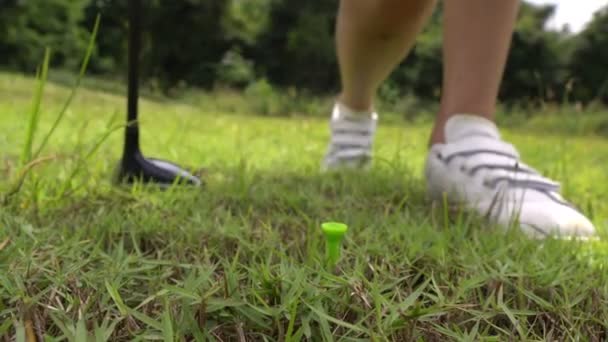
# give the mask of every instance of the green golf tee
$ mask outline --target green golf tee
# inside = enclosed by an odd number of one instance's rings
[[[336,265],[340,258],[341,246],[341,242],[348,228],[346,224],[334,222],[328,222],[322,224],[322,229],[325,235],[326,239],[326,246],[327,262],[329,267],[332,268]]]

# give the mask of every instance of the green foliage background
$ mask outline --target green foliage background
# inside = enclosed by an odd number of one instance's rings
[[[324,93],[336,91],[338,82],[333,33],[338,2],[322,0],[297,1],[293,0],[181,0],[175,1],[147,0],[144,7],[145,33],[142,66],[145,79],[166,92],[177,86],[224,87],[244,88],[258,80],[267,80],[272,86],[293,87],[305,92]],[[554,10],[552,6],[537,7],[524,3],[513,39],[513,46],[501,92],[502,100],[508,103],[534,103],[571,101],[587,103],[595,101],[608,102],[608,7],[598,12],[593,21],[583,32],[574,35],[567,30],[549,31],[544,28]],[[53,51],[52,66],[71,67],[79,61],[97,13],[102,14],[102,24],[90,71],[100,74],[123,75],[126,67],[128,20],[125,0],[0,0],[0,64],[11,69],[33,71],[40,62],[45,48],[50,47]],[[393,74],[380,93],[390,101],[405,95],[414,95],[420,99],[433,100],[439,96],[441,80],[441,48],[442,38],[440,6],[410,55]]]

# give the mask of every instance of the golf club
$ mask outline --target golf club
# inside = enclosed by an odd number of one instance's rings
[[[127,125],[125,131],[125,141],[123,154],[118,174],[119,180],[129,183],[140,181],[146,183],[155,183],[161,185],[170,185],[176,183],[193,185],[197,186],[201,184],[201,180],[174,163],[158,159],[144,157],[141,151],[139,141],[138,104],[139,92],[139,62],[141,46],[141,15],[142,7],[141,0],[129,0],[129,35],[128,58],[128,98]]]

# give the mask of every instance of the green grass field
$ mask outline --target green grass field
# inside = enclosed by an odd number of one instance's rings
[[[605,340],[608,336],[608,254],[601,245],[559,241],[529,241],[517,232],[503,232],[466,213],[447,214],[442,206],[426,201],[422,171],[430,125],[426,119],[414,124],[394,117],[382,122],[376,146],[377,160],[370,172],[338,175],[321,174],[319,168],[328,134],[323,112],[307,117],[262,117],[243,111],[239,114],[222,112],[195,102],[142,99],[143,145],[146,155],[176,160],[199,171],[207,184],[201,188],[171,188],[164,192],[149,186],[119,187],[111,181],[121,151],[124,97],[82,88],[48,145],[28,167],[23,185],[16,191],[22,172],[19,161],[26,138],[27,118],[36,84],[34,79],[3,72],[0,80],[0,341],[128,341],[133,340],[308,341],[335,340],[354,341]],[[519,125],[510,124],[503,134],[520,148],[526,161],[562,183],[564,194],[592,218],[603,236],[608,226],[608,139],[592,132],[600,132],[608,112],[590,114],[544,116]],[[321,222],[342,221],[351,226],[344,243],[342,260],[335,269],[326,269]],[[45,89],[34,148],[48,131],[70,90],[50,82]]]

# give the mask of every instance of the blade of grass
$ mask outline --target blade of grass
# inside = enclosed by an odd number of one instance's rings
[[[87,342],[87,338],[88,334],[84,319],[80,319],[77,324],[76,329],[75,338],[75,342]]]
[[[125,304],[116,288],[113,286],[107,281],[106,280],[105,285],[107,290],[110,296],[113,300],[122,316],[126,316],[128,313],[128,308]]]
[[[15,341],[18,342],[26,342],[26,337],[25,328],[23,324],[19,323],[15,323]]]
[[[96,37],[97,36],[100,22],[100,14],[96,18],[96,19],[88,45],[78,76],[69,96],[68,97],[53,124],[43,139],[33,156],[34,159],[39,155],[46,145],[60,123],[72,102],[78,90],[85,73],[95,45]]]
[[[118,323],[122,321],[122,318],[118,318],[110,323],[109,319],[106,317],[103,322],[101,326],[96,325],[94,332],[95,338],[95,342],[104,342],[109,341],[115,328]]]
[[[20,165],[25,165],[32,159],[32,147],[39,120],[40,107],[45,86],[47,81],[50,57],[50,49],[46,48],[45,51],[44,58],[41,69],[37,78],[37,87],[33,97],[31,107],[28,118],[28,127],[26,133],[26,140],[22,152],[20,163]]]
[[[159,322],[140,312],[135,310],[129,310],[129,314],[134,317],[134,318],[155,329],[159,331],[163,331],[163,323]]]
[[[307,303],[304,303],[320,318],[319,322],[328,321],[348,329],[354,331],[361,333],[368,333],[363,329],[347,322],[338,319],[331,316],[326,313],[321,309],[315,307]]]
[[[290,311],[290,318],[286,334],[286,341],[292,341],[292,336],[295,323],[297,316],[297,310],[300,302],[294,301],[292,305],[292,307]]]
[[[7,333],[10,328],[12,324],[13,323],[9,320],[7,320],[0,324],[0,336],[2,336]]]
[[[73,327],[72,326],[68,326],[64,321],[57,316],[52,314],[53,315],[50,315],[51,320],[52,320],[57,328],[63,333],[64,337],[68,340],[74,340],[75,338],[75,332]]]
[[[85,163],[101,146],[114,132],[124,128],[124,124],[123,124],[112,127],[102,134],[100,138],[82,158],[78,160],[77,164],[67,178],[63,183],[58,193],[57,198],[63,197],[72,181],[81,169]]]
[[[164,307],[164,311],[162,315],[162,323],[163,327],[162,331],[165,342],[170,342],[174,341],[174,335],[175,337],[173,326],[171,315],[171,309],[169,303],[167,299],[165,299]]]

